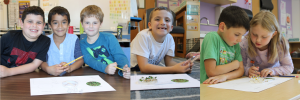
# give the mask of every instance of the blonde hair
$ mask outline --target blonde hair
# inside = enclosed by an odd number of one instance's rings
[[[83,22],[83,19],[87,17],[94,17],[98,19],[99,19],[100,23],[102,23],[103,22],[104,14],[101,9],[101,8],[95,5],[90,5],[86,7],[81,11],[80,16],[80,21]]]
[[[279,29],[279,24],[276,19],[275,15],[273,14],[269,11],[263,10],[256,14],[252,20],[250,22],[250,27],[254,27],[258,25],[259,25],[263,26],[261,27],[273,33],[273,35],[276,30],[277,32],[278,33],[274,36],[273,36],[268,45],[268,53],[267,55],[268,59],[268,63],[274,63],[276,59],[277,57],[278,59],[278,49],[281,49],[284,53],[284,54],[288,53],[288,50],[289,46],[286,40],[283,36]],[[248,54],[250,57],[254,57],[257,56],[256,48],[254,44],[252,43],[251,38],[251,28],[250,30],[247,37],[248,37],[248,42],[249,46],[248,50]]]

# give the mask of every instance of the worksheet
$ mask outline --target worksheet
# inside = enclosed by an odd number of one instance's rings
[[[105,81],[98,75],[87,75],[85,76],[72,76],[58,77],[38,78],[31,78],[30,81],[30,88],[31,96],[42,95],[60,94],[77,93],[99,92],[110,91],[117,91]]]
[[[154,75],[132,75],[131,77],[130,90],[143,90],[158,89],[162,89],[179,88],[185,88],[200,87],[200,81],[197,80],[193,78],[186,74],[165,74],[161,75],[158,74]]]
[[[238,79],[221,83],[212,85],[209,85],[209,87],[224,89],[239,90],[239,91],[254,92],[260,92],[267,89],[275,86],[291,79],[293,78],[273,77],[268,77],[263,80],[264,81],[253,82],[253,79],[247,77],[243,77],[243,78]]]

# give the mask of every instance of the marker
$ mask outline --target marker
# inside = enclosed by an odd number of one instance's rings
[[[300,76],[285,76],[279,75],[279,77],[293,77],[298,78]]]

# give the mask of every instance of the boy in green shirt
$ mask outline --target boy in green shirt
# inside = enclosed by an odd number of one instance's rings
[[[228,79],[232,79],[240,77],[243,75],[244,71],[240,47],[238,43],[241,42],[242,37],[249,29],[249,19],[246,13],[242,8],[235,6],[229,6],[223,10],[218,21],[219,24],[217,32],[211,32],[206,35],[203,41],[201,49],[200,60],[200,82],[204,84],[214,84],[225,81]]]

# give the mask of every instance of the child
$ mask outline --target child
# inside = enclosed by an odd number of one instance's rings
[[[143,73],[179,73],[190,72],[193,65],[193,63],[189,61],[181,62],[182,63],[177,63],[173,61],[175,45],[173,38],[169,33],[173,28],[172,24],[174,19],[173,18],[172,12],[169,8],[163,7],[156,7],[150,14],[150,22],[148,23],[149,29],[142,30],[142,31],[138,33],[131,43],[132,44],[131,49],[131,68],[133,68],[133,70],[139,70]],[[162,59],[164,59],[165,65],[168,67],[164,67],[158,66],[159,62],[161,62]]]
[[[200,60],[200,82],[204,84],[214,84],[225,81],[231,79],[237,78],[242,76],[244,72],[243,62],[242,61],[242,57],[240,53],[240,48],[238,43],[241,42],[242,37],[249,29],[249,19],[246,13],[242,8],[235,6],[229,6],[222,11],[220,15],[218,23],[219,23],[218,30],[217,32],[211,32],[206,35],[203,41],[201,49]]]
[[[261,77],[265,77],[269,75],[273,76],[276,75],[286,75],[291,74],[294,68],[289,51],[289,48],[287,42],[281,33],[279,29],[280,28],[275,16],[270,12],[268,11],[260,11],[259,13],[254,16],[250,23],[250,31],[246,38],[244,38],[240,44],[241,50],[242,55],[245,68],[245,75],[250,77],[252,76],[256,76],[260,75]],[[254,61],[254,64],[250,63]]]
[[[123,77],[127,79],[131,78],[130,77],[130,68],[126,65],[128,64],[128,60],[126,56],[124,54],[120,46],[118,41],[115,36],[109,33],[105,33],[101,32],[99,34],[99,29],[102,24],[104,15],[102,11],[98,6],[94,5],[89,5],[82,10],[80,14],[81,22],[82,25],[87,35],[87,37],[80,41],[81,50],[84,56],[84,62],[94,69],[110,75],[114,74],[116,70],[116,66],[120,67],[121,68],[127,71],[123,71],[119,70],[118,74]]]
[[[14,30],[10,31],[6,34],[4,34],[1,38],[1,57],[0,74],[0,78],[20,74],[28,73],[32,72],[40,66],[43,61],[46,61],[46,57],[48,49],[50,44],[50,40],[47,36],[41,35],[43,32],[45,24],[44,21],[44,12],[40,7],[34,6],[30,6],[24,10],[20,23],[22,30]]]
[[[53,30],[53,34],[52,34],[48,36],[51,40],[50,46],[47,55],[47,62],[43,62],[41,65],[42,69],[46,72],[50,74],[55,76],[64,74],[67,72],[71,72],[81,67],[84,63],[83,59],[80,59],[76,61],[69,66],[69,65],[63,66],[66,64],[74,60],[82,55],[80,48],[79,40],[77,36],[74,34],[68,34],[67,31],[69,27],[70,23],[70,15],[68,11],[68,10],[63,7],[58,6],[51,9],[48,15],[48,22],[51,29]]]

